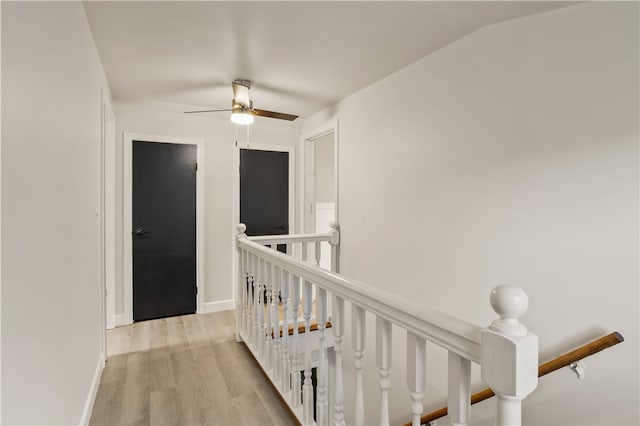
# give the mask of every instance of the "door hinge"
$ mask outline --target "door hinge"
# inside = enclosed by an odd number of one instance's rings
[[[198,164],[196,161],[195,166],[195,171],[198,171]]]
[[[195,293],[197,296],[198,292],[198,286],[196,286],[195,289]]]

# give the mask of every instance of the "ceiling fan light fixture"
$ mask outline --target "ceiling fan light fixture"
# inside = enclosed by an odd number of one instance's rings
[[[254,118],[249,109],[245,107],[241,107],[239,108],[233,108],[231,116],[231,122],[235,124],[244,125],[249,125],[254,122]]]

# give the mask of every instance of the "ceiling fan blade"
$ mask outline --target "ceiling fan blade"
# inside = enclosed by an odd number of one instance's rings
[[[252,112],[254,115],[262,117],[280,119],[290,121],[294,121],[299,116],[295,115],[282,113],[259,109],[253,109]]]
[[[195,113],[217,112],[229,112],[233,110],[229,109],[215,109],[213,110],[203,110],[191,111],[187,111],[183,112],[186,114]]]

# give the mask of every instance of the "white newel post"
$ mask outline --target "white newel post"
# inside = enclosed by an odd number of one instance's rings
[[[491,291],[490,299],[491,305],[500,318],[496,320],[487,328],[482,331],[482,378],[495,392],[497,400],[496,425],[521,425],[521,401],[536,388],[538,379],[538,339],[536,335],[529,333],[524,325],[517,320],[528,310],[528,298],[525,292],[518,287],[507,285],[499,285]]]
[[[242,314],[243,308],[242,304],[243,284],[244,279],[241,260],[242,256],[241,249],[239,245],[239,240],[247,237],[245,233],[246,229],[246,225],[241,223],[237,227],[237,231],[238,231],[236,243],[238,268],[237,279],[236,304],[236,342],[242,342],[241,332],[242,322]]]

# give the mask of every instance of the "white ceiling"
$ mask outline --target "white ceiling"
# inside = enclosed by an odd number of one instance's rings
[[[247,78],[254,82],[251,94],[257,108],[308,116],[341,99],[408,65],[480,27],[572,4],[568,2],[481,2],[238,2],[91,1],[83,3],[115,100],[125,102],[134,102],[171,111],[230,107],[232,95],[230,83],[234,78]]]

